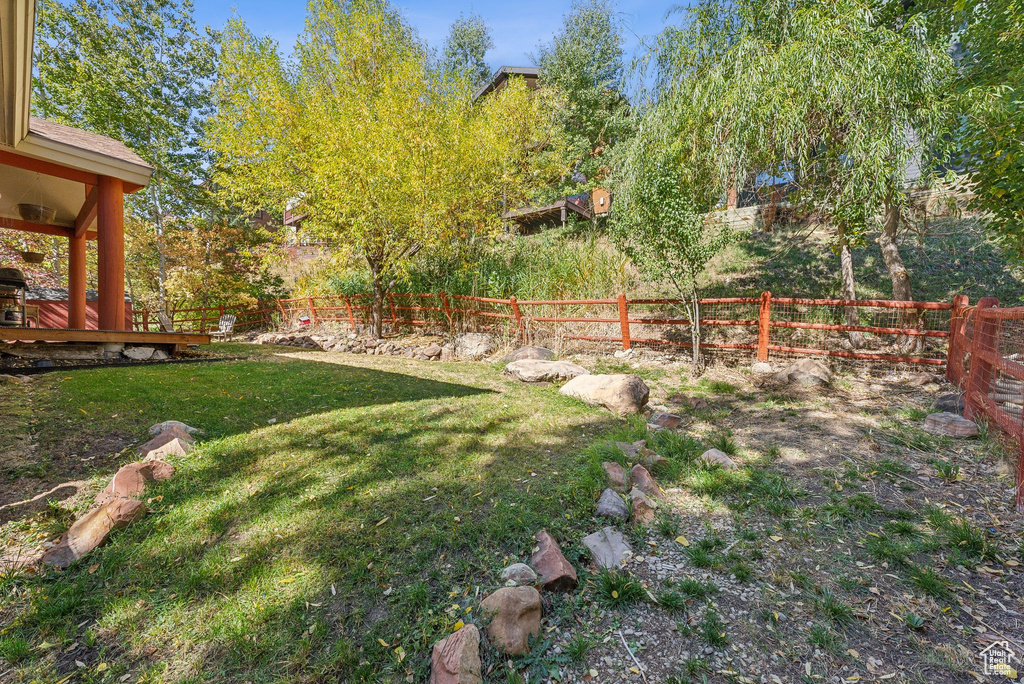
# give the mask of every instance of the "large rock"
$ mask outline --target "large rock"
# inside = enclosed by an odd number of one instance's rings
[[[566,361],[557,361],[530,359],[524,359],[509,363],[503,371],[504,375],[529,383],[536,382],[567,380],[590,373],[585,368]]]
[[[125,348],[122,353],[126,357],[133,360],[149,360],[153,355],[156,348],[143,346]]]
[[[532,585],[537,581],[538,577],[534,570],[524,563],[516,563],[504,568],[500,574],[500,579],[507,584],[520,585]]]
[[[648,428],[655,430],[661,429],[674,430],[680,427],[683,421],[683,417],[677,414],[662,412],[657,412],[652,415],[648,421]]]
[[[491,335],[484,333],[462,333],[456,336],[455,343],[455,353],[458,358],[473,360],[479,360],[492,354],[495,349],[494,339]]]
[[[192,448],[192,437],[176,428],[171,428],[159,434],[147,442],[137,447],[136,452],[145,460],[160,460],[170,456],[185,456]]]
[[[505,356],[502,360],[507,363],[528,359],[551,360],[554,358],[554,352],[550,349],[538,346],[524,346]]]
[[[607,476],[609,486],[613,489],[619,492],[626,492],[628,487],[627,484],[627,475],[623,466],[615,462],[603,462],[602,466]]]
[[[725,469],[731,470],[737,468],[736,463],[726,454],[717,448],[713,448],[706,451],[700,455],[700,459],[709,465],[718,465]]]
[[[111,532],[125,527],[144,516],[147,509],[142,502],[134,499],[117,499],[105,505],[93,509],[73,524],[56,545],[50,548],[42,557],[42,563],[61,569],[66,568],[108,540]]]
[[[129,463],[119,469],[109,484],[96,496],[96,505],[104,505],[116,499],[139,498],[149,482],[166,480],[173,476],[175,469],[168,463],[157,460]]]
[[[953,413],[941,412],[928,415],[922,428],[929,433],[956,438],[964,438],[973,437],[978,434],[978,426],[973,422]]]
[[[942,394],[935,401],[934,407],[936,411],[952,413],[962,415],[964,410],[964,395],[958,392]]]
[[[561,551],[557,541],[545,530],[541,530],[535,536],[538,546],[531,558],[531,563],[536,570],[540,578],[540,587],[550,591],[566,591],[574,589],[578,580],[576,571]]]
[[[430,684],[482,684],[481,663],[479,653],[479,631],[475,624],[467,624],[435,644],[433,648]]]
[[[174,420],[170,420],[152,425],[148,430],[150,437],[156,437],[162,433],[176,429],[184,433],[189,437],[191,444],[191,436],[201,431],[199,429],[188,425],[180,421]]]
[[[590,552],[593,561],[598,568],[619,569],[624,563],[632,554],[632,550],[620,532],[612,527],[607,527],[584,538],[583,543]]]
[[[649,400],[649,388],[638,376],[624,374],[596,375],[579,375],[565,384],[560,390],[561,394],[579,399],[591,405],[602,406],[620,415],[640,413]]]
[[[815,359],[805,358],[794,363],[774,376],[777,381],[788,384],[795,383],[808,387],[831,385],[833,374],[825,364]]]
[[[630,470],[631,479],[635,486],[641,491],[648,496],[660,498],[664,493],[662,489],[653,476],[647,470],[643,465],[637,464]]]
[[[497,590],[482,601],[480,606],[481,614],[491,620],[487,627],[487,632],[492,644],[497,650],[510,655],[521,655],[530,651],[529,639],[539,637],[541,624],[541,595],[534,587],[505,587]]]
[[[634,487],[630,493],[632,512],[632,519],[635,524],[647,525],[654,521],[657,503],[637,488]]]
[[[598,501],[596,513],[598,516],[610,518],[615,520],[626,521],[629,517],[629,508],[620,496],[612,488],[606,488]]]

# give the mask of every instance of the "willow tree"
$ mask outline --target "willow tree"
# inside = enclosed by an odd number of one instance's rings
[[[534,179],[530,172],[530,156],[549,132],[541,99],[531,97],[524,83],[516,83],[476,105],[472,100],[472,83],[464,75],[432,66],[430,54],[396,10],[384,0],[312,0],[303,33],[297,42],[294,63],[282,61],[274,41],[255,37],[240,20],[233,20],[224,32],[221,71],[214,89],[218,110],[211,123],[209,144],[218,156],[217,183],[232,202],[253,208],[283,207],[290,199],[300,199],[307,217],[302,229],[366,260],[373,285],[372,332],[379,337],[382,331],[382,306],[388,290],[418,252],[449,249],[460,241],[500,229],[500,197],[524,198]]]

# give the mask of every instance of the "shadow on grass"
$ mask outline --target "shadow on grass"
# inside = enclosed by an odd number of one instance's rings
[[[113,379],[77,378],[60,388],[67,398],[74,389],[74,405],[107,412],[127,395],[147,426],[159,415],[196,423],[217,436],[180,464],[176,477],[149,490],[151,514],[69,571],[16,580],[21,596],[33,597],[5,612],[17,615],[15,632],[31,642],[88,643],[83,628],[96,637],[95,646],[82,645],[39,667],[62,676],[74,670],[76,659],[90,668],[104,661],[114,676],[131,671],[144,681],[308,681],[426,679],[431,644],[459,619],[476,620],[477,588],[493,588],[507,557],[527,558],[536,530],[546,527],[563,540],[570,556],[589,521],[600,480],[581,453],[590,436],[617,423],[613,418],[541,388],[510,384],[497,391],[390,372],[303,360],[175,370],[168,379],[135,372]],[[237,401],[248,402],[245,420],[231,411]],[[466,370],[488,378],[489,367]],[[126,382],[120,396],[113,387]]]

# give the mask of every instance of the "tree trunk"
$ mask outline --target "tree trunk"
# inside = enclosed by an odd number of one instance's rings
[[[690,319],[692,352],[691,356],[692,360],[691,372],[694,377],[698,377],[702,374],[704,367],[703,353],[701,347],[702,335],[700,319],[700,308],[699,293],[694,289],[691,293],[691,302],[687,308],[687,314]]]
[[[913,301],[910,279],[900,254],[896,241],[897,233],[902,218],[900,206],[890,196],[886,201],[884,218],[881,233],[878,241],[886,267],[892,283],[892,296],[894,300],[905,301]],[[900,350],[905,353],[918,350],[923,340],[920,336],[902,335],[897,337],[897,344]],[[901,328],[916,328],[921,320],[918,310],[901,310],[899,319]]]
[[[149,185],[154,220],[155,240],[158,256],[158,292],[160,308],[165,314],[170,314],[167,304],[166,282],[167,274],[166,251],[164,241],[164,230],[162,205],[158,188],[160,182],[155,180]]]
[[[367,261],[370,268],[372,277],[373,299],[371,307],[371,331],[374,339],[381,339],[383,331],[383,306],[386,290],[383,280],[379,262],[373,257],[367,256]]]
[[[856,300],[855,281],[852,254],[849,237],[845,226],[839,225],[838,232],[839,251],[844,300]],[[846,324],[852,326],[860,325],[856,307],[845,307]],[[863,346],[864,341],[862,332],[849,331],[849,339],[851,344],[855,349]]]

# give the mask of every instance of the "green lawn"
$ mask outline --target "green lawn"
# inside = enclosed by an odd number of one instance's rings
[[[87,681],[104,681],[131,669],[139,681],[313,681],[355,676],[372,679],[386,672],[421,681],[428,671],[430,645],[477,603],[480,582],[495,579],[509,555],[528,555],[534,531],[546,526],[559,536],[580,523],[576,518],[588,509],[598,482],[580,451],[589,437],[613,423],[606,415],[559,396],[554,389],[505,383],[489,365],[449,365],[347,357],[345,364],[283,359],[124,369],[83,370],[51,375],[32,386],[36,432],[43,452],[75,448],[112,431],[142,439],[150,423],[177,418],[206,431],[196,451],[178,462],[176,477],[147,491],[151,514],[67,572],[1,580],[0,655],[16,663],[22,680],[52,681],[79,669]],[[67,512],[51,509],[36,526],[10,525],[4,531],[11,539],[47,525],[46,517],[68,518]],[[110,476],[106,471],[93,479],[96,489]]]

